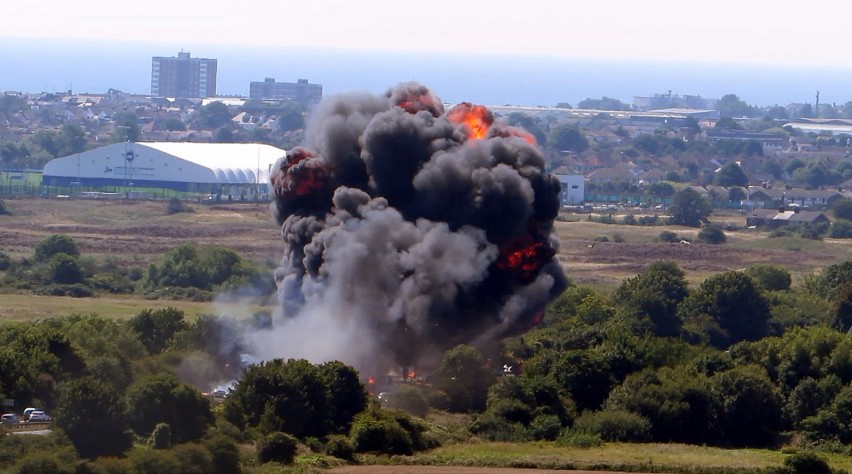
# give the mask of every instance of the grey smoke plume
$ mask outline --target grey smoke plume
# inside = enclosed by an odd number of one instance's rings
[[[304,357],[317,362],[336,358],[370,373],[392,367],[408,367],[432,360],[444,350],[461,343],[484,343],[506,335],[520,333],[537,324],[547,303],[566,287],[566,278],[555,256],[559,245],[551,227],[559,208],[559,182],[545,171],[545,158],[528,133],[497,123],[488,109],[463,102],[445,114],[442,102],[423,85],[405,82],[383,95],[351,94],[328,98],[316,108],[307,126],[305,147],[294,148],[276,165],[271,178],[275,196],[272,207],[285,241],[285,254],[276,273],[281,310],[272,329],[254,338],[258,357]]]

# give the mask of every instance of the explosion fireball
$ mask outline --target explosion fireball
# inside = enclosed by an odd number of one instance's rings
[[[461,343],[484,344],[504,336],[523,332],[539,322],[546,304],[563,291],[567,283],[562,267],[555,257],[559,246],[552,227],[559,208],[560,182],[545,171],[545,159],[530,134],[501,124],[485,106],[462,103],[445,112],[442,103],[426,86],[405,82],[383,95],[351,94],[328,98],[315,109],[307,125],[305,146],[292,149],[275,167],[270,179],[274,191],[273,212],[282,229],[286,252],[276,273],[281,309],[267,345],[270,357],[302,357],[315,361],[338,359],[370,373],[392,367],[409,367],[433,360],[445,350]]]

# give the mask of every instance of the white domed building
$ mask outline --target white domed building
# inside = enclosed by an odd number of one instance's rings
[[[111,189],[132,189],[157,188],[188,192],[212,193],[235,196],[253,194],[262,188],[265,194],[269,172],[277,160],[285,156],[286,151],[271,145],[252,143],[131,142],[117,143],[52,160],[45,165],[41,184],[48,186],[67,186],[105,190]]]

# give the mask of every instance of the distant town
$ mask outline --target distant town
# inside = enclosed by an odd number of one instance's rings
[[[592,201],[646,204],[649,187],[658,183],[695,187],[720,206],[764,207],[791,201],[815,209],[826,208],[833,196],[852,188],[852,101],[840,105],[820,102],[818,91],[814,91],[813,103],[792,103],[785,106],[758,107],[747,104],[732,92],[716,99],[667,91],[648,96],[636,96],[631,104],[605,97],[589,98],[576,104],[559,103],[552,106],[488,105],[497,119],[531,132],[545,154],[550,170],[563,180],[563,202],[567,207]],[[263,143],[287,150],[301,143],[306,117],[323,96],[322,85],[299,78],[290,83],[267,78],[249,83],[249,97],[218,96],[216,92],[217,59],[195,58],[183,50],[174,57],[152,57],[150,94],[140,95],[112,89],[96,94],[79,94],[72,91],[32,93],[0,90],[0,168],[6,172],[7,192],[13,185],[11,173],[25,170],[40,171],[48,161],[119,142]]]

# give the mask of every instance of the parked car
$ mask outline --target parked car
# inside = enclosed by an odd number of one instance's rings
[[[29,422],[41,422],[50,421],[53,419],[43,411],[37,410],[39,411],[33,411],[30,415],[28,419]]]
[[[29,420],[29,416],[35,411],[39,411],[41,409],[32,407],[27,407],[23,412],[23,418],[24,422]]]
[[[2,414],[0,417],[0,424],[18,424],[20,421],[17,416],[16,414],[10,413],[5,413],[7,414]]]

